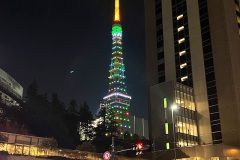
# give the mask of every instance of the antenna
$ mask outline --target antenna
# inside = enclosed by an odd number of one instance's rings
[[[119,0],[115,0],[115,14],[114,19],[115,23],[116,21],[120,21],[120,7]]]

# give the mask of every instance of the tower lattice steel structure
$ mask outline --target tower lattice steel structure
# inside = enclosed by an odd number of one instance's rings
[[[110,67],[109,74],[109,86],[108,95],[103,98],[106,105],[106,116],[108,117],[112,116],[112,120],[116,121],[116,125],[121,134],[130,129],[132,127],[129,125],[130,119],[130,115],[129,110],[131,97],[127,94],[127,88],[125,83],[125,79],[126,77],[124,74],[125,70],[125,66],[123,62],[122,38],[122,28],[120,20],[120,13],[119,0],[115,0],[115,13],[114,20],[112,28],[112,54]]]

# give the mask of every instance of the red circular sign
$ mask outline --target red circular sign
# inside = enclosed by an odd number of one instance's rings
[[[110,152],[106,151],[103,155],[104,160],[109,160],[111,156]]]

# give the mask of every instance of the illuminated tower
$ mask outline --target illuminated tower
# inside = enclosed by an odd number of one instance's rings
[[[125,78],[126,78],[124,74],[125,70],[125,66],[123,62],[122,41],[122,29],[120,21],[120,15],[119,0],[115,0],[115,11],[114,22],[112,28],[112,54],[110,67],[109,74],[109,86],[108,95],[103,98],[106,104],[107,108],[106,107],[107,112],[106,113],[107,117],[113,116],[113,120],[117,122],[116,125],[121,134],[131,128],[129,124],[130,118],[129,109],[131,97],[127,95],[125,80]]]

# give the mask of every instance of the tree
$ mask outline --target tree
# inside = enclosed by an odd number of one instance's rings
[[[106,133],[106,126],[102,124],[97,124],[99,125],[95,128],[94,129],[95,132],[93,141],[92,142],[92,143],[95,147],[96,148],[96,152],[101,153],[105,152],[105,151],[110,149],[110,144],[111,146],[112,140],[111,135],[108,135],[107,131]]]
[[[132,139],[137,140],[139,140],[140,139],[138,134],[134,133],[132,137]]]
[[[73,141],[69,134],[69,130],[64,122],[64,113],[66,113],[66,111],[63,103],[61,102],[56,93],[53,93],[51,102],[48,101],[48,97],[46,93],[42,95],[37,93],[38,89],[38,85],[35,82],[30,85],[28,89],[28,93],[23,107],[24,114],[27,120],[26,119],[26,124],[31,134],[33,134],[37,136],[46,137],[53,137],[59,142],[59,146],[62,147],[73,147],[72,141]]]
[[[27,89],[27,93],[26,91],[27,95],[27,97],[36,96],[37,96],[38,92],[38,85],[35,79],[33,81]]]
[[[41,139],[39,146],[37,147],[41,148],[50,149],[51,150],[57,148],[58,146],[57,140],[53,138],[47,138],[42,140]]]
[[[68,110],[68,114],[76,115],[77,114],[77,110],[78,106],[76,100],[71,100],[69,104],[69,106],[67,110]]]
[[[82,151],[93,152],[97,151],[96,150],[95,146],[90,142],[88,141],[84,142],[80,145],[76,147],[78,148],[75,149]]]
[[[122,138],[127,139],[131,139],[130,133],[127,131],[124,132],[124,137]]]
[[[52,100],[51,104],[52,112],[54,112],[56,114],[57,113],[58,114],[62,114],[64,110],[64,106],[63,102],[60,101],[58,97],[58,94],[57,93],[53,93],[52,96]]]
[[[24,115],[20,106],[8,106],[5,104],[1,102],[0,103],[0,107],[2,111],[2,113],[0,113],[0,130],[2,131],[15,133],[22,134],[28,134],[28,132],[25,126],[25,120]]]
[[[56,139],[52,138],[44,138],[46,139],[41,140],[38,146],[38,148],[43,149],[45,149],[44,152],[49,152],[48,151],[48,150],[52,150],[58,147],[58,144]],[[47,154],[49,153],[45,153]]]
[[[79,146],[80,141],[79,128],[79,116],[76,109],[78,108],[78,106],[76,102],[76,100],[71,100],[69,104],[69,106],[67,110],[67,112],[64,119],[65,119],[65,122],[67,127],[69,131],[69,136],[72,138],[73,142],[73,146],[71,147],[75,148],[78,144]]]
[[[116,136],[117,131],[116,122],[114,119],[115,114],[114,114],[113,110],[104,108],[102,108],[98,114],[97,116],[105,120],[105,121],[103,120],[103,122],[97,125],[97,127],[93,130],[95,131],[94,138],[92,143],[95,145],[97,153],[98,152],[103,152],[109,149],[112,141],[112,136]]]

